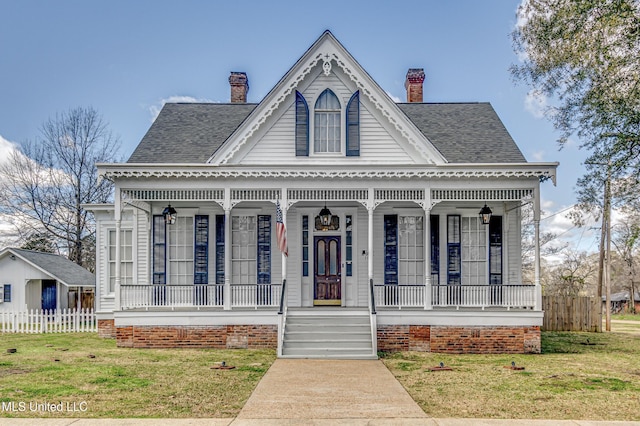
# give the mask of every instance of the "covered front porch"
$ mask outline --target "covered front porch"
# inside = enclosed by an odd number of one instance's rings
[[[113,292],[103,291],[103,299],[113,299],[114,310],[235,309],[279,310],[288,307],[334,306],[381,309],[506,309],[540,310],[539,261],[539,206],[538,181],[522,180],[508,186],[496,181],[493,189],[465,189],[436,181],[429,187],[396,189],[410,182],[374,182],[370,187],[354,188],[312,189],[299,183],[295,187],[254,189],[230,186],[217,189],[198,189],[202,182],[195,181],[193,190],[170,190],[117,188],[114,230],[108,234],[110,278]],[[533,283],[522,281],[520,207],[532,203],[534,212],[536,275]],[[280,223],[286,228],[288,256],[281,252],[278,245]],[[493,217],[485,223],[478,212],[488,205]],[[164,217],[168,205],[173,209],[173,219]],[[133,254],[135,245],[142,248]]]

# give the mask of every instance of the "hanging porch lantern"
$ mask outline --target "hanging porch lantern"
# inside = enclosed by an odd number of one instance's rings
[[[319,213],[315,218],[315,226],[316,230],[320,230],[324,231],[331,230],[335,230],[339,229],[339,217],[332,215],[331,211],[327,208],[325,202],[325,206],[321,209]]]
[[[321,210],[319,214],[320,222],[323,227],[327,227],[331,225],[332,216],[331,212],[326,206],[326,202],[325,205]]]
[[[175,223],[177,215],[177,211],[169,204],[163,211],[162,214],[164,218],[165,222],[165,224],[169,224],[170,225]]]
[[[486,204],[482,207],[479,213],[480,218],[483,225],[488,225],[490,222],[492,214],[492,210]]]

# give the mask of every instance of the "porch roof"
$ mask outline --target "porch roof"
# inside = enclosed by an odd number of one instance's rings
[[[489,103],[399,103],[399,108],[433,144],[449,163],[522,163],[527,161]],[[258,104],[171,103],[167,103],[129,159],[127,163],[205,163],[215,151],[219,149],[228,138],[249,115]]]

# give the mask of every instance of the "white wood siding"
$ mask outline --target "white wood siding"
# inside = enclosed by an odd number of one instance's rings
[[[508,234],[505,239],[506,245],[504,245],[503,249],[507,257],[507,261],[504,266],[504,275],[505,273],[504,282],[506,284],[522,284],[522,263],[521,244],[522,240],[521,231],[521,220],[520,209],[516,209],[516,210],[507,214],[508,226]]]
[[[368,288],[369,284],[368,273],[368,257],[362,255],[363,250],[367,250],[368,246],[368,211],[363,206],[359,206],[357,212],[357,218],[354,218],[355,222],[355,231],[353,252],[354,274],[356,276],[355,285],[357,285],[357,298],[355,301],[355,306],[368,306],[369,301],[368,299],[369,295]],[[375,240],[376,230],[374,227],[374,242]],[[376,259],[374,256],[374,266]],[[382,235],[380,231],[377,232]]]
[[[133,260],[136,267],[136,274],[133,278],[135,284],[148,284],[150,280],[150,216],[144,212],[140,211],[135,211],[134,215],[135,221],[135,227],[133,231],[133,241],[134,247]]]
[[[303,305],[303,297],[302,292],[303,288],[302,275],[302,249],[301,216],[296,208],[293,207],[287,210],[287,217],[286,226],[289,255],[287,259],[287,290],[288,306],[298,307]],[[277,239],[275,233],[275,217],[274,215],[273,234],[272,246],[274,251],[274,257],[283,258],[277,246]],[[281,266],[279,266],[276,272],[272,266],[272,281],[274,284],[282,281],[281,277],[279,281],[273,278],[281,275]]]

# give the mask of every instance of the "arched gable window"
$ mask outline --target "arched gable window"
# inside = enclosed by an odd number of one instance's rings
[[[336,96],[330,89],[326,89],[319,97],[315,103],[314,114],[314,153],[333,152],[341,152],[341,129],[340,125],[341,117],[341,109],[339,100]]]

